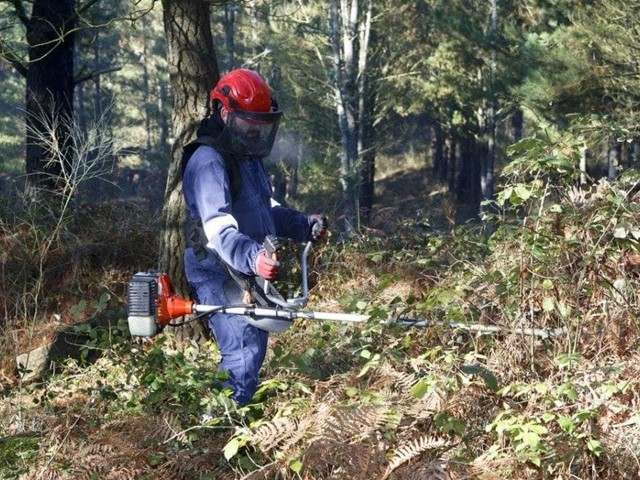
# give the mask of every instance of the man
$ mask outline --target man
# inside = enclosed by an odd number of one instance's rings
[[[309,215],[281,206],[271,198],[271,187],[261,159],[271,151],[282,113],[269,87],[259,74],[251,70],[237,69],[223,75],[210,93],[215,113],[201,122],[196,141],[186,146],[183,158],[183,191],[188,211],[186,231],[188,246],[184,254],[186,276],[196,300],[199,304],[226,305],[247,300],[248,291],[237,294],[246,278],[258,275],[268,281],[275,278],[279,264],[276,258],[268,253],[263,246],[266,237],[275,235],[300,241],[319,240],[326,235],[328,224],[324,215]],[[219,369],[229,373],[227,384],[234,390],[233,397],[238,404],[250,402],[258,386],[258,376],[267,348],[268,332],[253,325],[250,318],[216,312],[207,320],[222,356]]]

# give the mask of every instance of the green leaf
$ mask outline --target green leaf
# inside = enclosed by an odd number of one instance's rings
[[[556,414],[549,412],[547,412],[543,414],[541,418],[542,418],[544,422],[549,422],[556,419]]]
[[[626,228],[622,227],[619,227],[615,229],[614,233],[614,237],[617,238],[622,239],[627,238],[628,234]]]
[[[377,263],[381,262],[383,259],[383,255],[379,253],[372,255],[371,258],[372,262]]]
[[[294,473],[299,474],[302,469],[303,464],[300,460],[296,460],[289,464],[290,471],[291,469]]]
[[[593,439],[592,439],[587,442],[587,447],[594,455],[599,456],[603,453],[603,449],[600,441]]]
[[[466,374],[471,375],[477,375],[481,377],[484,381],[487,387],[492,391],[496,392],[500,389],[498,383],[497,377],[490,371],[481,365],[466,365],[461,367],[461,371]]]
[[[519,184],[521,185],[517,185],[515,192],[516,194],[521,200],[525,201],[529,199],[533,194],[532,190],[525,186],[526,185]]]
[[[569,417],[565,416],[559,416],[557,420],[558,423],[562,430],[569,434],[572,433],[575,429],[575,424],[573,420]]]
[[[236,455],[240,447],[240,443],[239,439],[234,437],[223,447],[223,452],[225,459],[229,460]]]
[[[562,213],[563,211],[563,210],[562,206],[558,204],[555,204],[549,207],[549,212],[554,213]]]
[[[429,387],[426,382],[423,381],[423,380],[419,380],[413,387],[411,391],[411,393],[414,398],[420,399],[424,397],[428,391]]]

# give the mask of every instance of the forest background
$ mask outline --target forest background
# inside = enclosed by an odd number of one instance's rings
[[[128,2],[0,1],[0,312],[0,427],[0,474],[5,478],[397,478],[637,478],[640,473],[638,402],[638,191],[639,3],[618,1],[378,0],[202,2],[193,0]],[[295,208],[326,212],[333,222],[330,241],[313,252],[311,308],[367,313],[372,320],[363,326],[303,323],[272,339],[260,391],[249,405],[238,409],[216,385],[217,349],[195,328],[174,328],[146,343],[132,342],[126,326],[126,286],[133,273],[157,267],[170,272],[182,294],[179,178],[175,171],[180,151],[207,110],[206,94],[220,74],[236,66],[259,70],[270,83],[285,113],[275,150],[267,162],[277,198]],[[280,283],[284,289],[298,282],[297,245],[286,245],[287,261]],[[429,328],[389,325],[399,315],[425,319]]]

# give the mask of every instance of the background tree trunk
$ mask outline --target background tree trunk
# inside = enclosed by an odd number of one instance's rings
[[[620,165],[621,153],[621,146],[619,143],[615,143],[611,145],[607,153],[607,177],[609,180],[613,180],[617,178]]]
[[[445,178],[446,174],[444,170],[444,154],[445,156],[444,134],[440,125],[436,119],[432,119],[430,131],[431,131],[430,152],[433,164],[433,177],[439,180]]]
[[[52,137],[47,132],[54,131],[58,140],[59,158],[63,158],[65,162],[71,163],[70,135],[69,131],[73,122],[73,96],[74,90],[73,67],[74,45],[75,0],[35,0],[30,19],[22,18],[27,26],[27,39],[29,46],[29,61],[26,76],[26,170],[28,186],[53,189],[63,166],[60,161],[52,163],[53,153],[43,143],[43,139]]]
[[[183,226],[186,213],[182,191],[182,184],[180,164],[183,146],[193,139],[202,118],[210,113],[208,94],[220,77],[210,27],[210,12],[208,3],[200,0],[163,0],[163,14],[165,34],[167,43],[167,58],[173,97],[173,109],[172,118],[174,141],[172,146],[171,159],[166,186],[160,254],[160,269],[169,274],[178,293],[184,296],[189,296],[189,290],[184,271],[183,252],[186,246]],[[176,335],[179,339],[198,334],[202,324],[194,322],[188,325],[190,330],[195,327],[195,332],[178,329]]]
[[[371,144],[371,138],[372,118],[375,94],[370,88],[371,76],[369,61],[369,46],[371,31],[373,4],[371,0],[332,0],[330,8],[330,37],[333,56],[333,67],[331,78],[334,91],[341,142],[340,163],[340,174],[343,193],[343,229],[349,234],[357,225],[361,199],[372,204],[373,194],[373,175],[375,171],[375,154]],[[363,158],[366,151],[367,159]]]
[[[376,101],[376,93],[372,80],[378,65],[377,58],[369,54],[369,46],[376,43],[375,32],[372,26],[373,3],[368,0],[364,14],[364,18],[359,25],[359,44],[358,77],[358,115],[359,119],[358,132],[358,153],[361,164],[360,170],[359,203],[362,222],[368,223],[372,211],[374,198],[375,160],[376,156],[375,141],[374,113]]]
[[[490,26],[488,34],[491,38],[490,43],[490,59],[488,111],[486,121],[486,155],[483,164],[483,170],[481,174],[481,192],[482,200],[492,200],[494,192],[494,174],[496,155],[496,128],[498,104],[496,96],[497,64],[497,48],[495,44],[498,27],[498,9],[497,0],[491,0]]]

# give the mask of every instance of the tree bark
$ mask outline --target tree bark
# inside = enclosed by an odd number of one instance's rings
[[[456,191],[458,200],[464,207],[466,217],[470,218],[478,214],[481,194],[480,184],[481,172],[481,160],[486,154],[485,150],[472,136],[468,136],[462,141],[460,154],[461,160],[461,167]]]
[[[494,192],[494,174],[496,155],[496,127],[498,103],[495,92],[496,88],[497,66],[497,49],[493,39],[490,48],[490,66],[488,107],[486,130],[487,141],[486,150],[486,154],[483,165],[483,170],[481,176],[481,190],[482,200],[492,200]],[[498,0],[491,0],[490,35],[496,35],[498,28]]]
[[[73,97],[74,89],[73,70],[75,10],[75,0],[35,0],[30,19],[22,18],[27,27],[27,39],[29,46],[29,63],[26,74],[26,170],[28,186],[33,187],[55,188],[62,169],[73,160],[70,138],[70,130],[73,123]]]
[[[184,271],[183,252],[186,246],[183,228],[186,212],[182,191],[182,182],[180,166],[183,146],[193,139],[202,118],[210,113],[208,94],[219,78],[219,73],[210,26],[210,12],[208,2],[199,0],[163,0],[163,17],[167,48],[167,58],[171,85],[173,92],[173,103],[172,122],[175,139],[173,144],[165,194],[160,252],[160,269],[170,275],[177,293],[184,296],[190,295]],[[184,332],[177,332],[178,337],[191,336],[200,332]],[[194,322],[188,326],[201,325]]]

